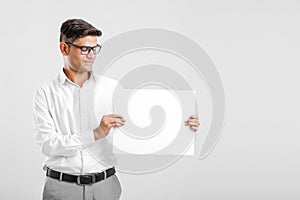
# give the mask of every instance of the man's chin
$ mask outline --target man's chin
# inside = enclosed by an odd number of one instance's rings
[[[92,70],[92,65],[82,65],[79,70],[79,72],[91,72]]]

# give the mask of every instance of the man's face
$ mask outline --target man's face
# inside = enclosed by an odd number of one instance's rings
[[[92,66],[95,60],[96,56],[97,55],[92,52],[94,51],[90,51],[89,54],[85,55],[81,55],[81,50],[71,45],[68,46],[69,49],[68,53],[65,57],[65,63],[72,71],[81,72],[88,72],[92,71]],[[85,36],[74,41],[72,44],[79,46],[88,46],[93,47],[97,45],[97,37],[95,36]]]

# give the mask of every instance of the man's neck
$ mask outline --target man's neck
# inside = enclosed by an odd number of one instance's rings
[[[80,86],[81,88],[82,86],[86,80],[88,80],[90,76],[90,73],[88,72],[80,72],[72,71],[71,69],[63,68],[63,70],[68,79],[70,80],[74,83]]]

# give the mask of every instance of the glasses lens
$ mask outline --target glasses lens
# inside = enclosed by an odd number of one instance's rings
[[[98,54],[100,52],[101,48],[101,47],[102,46],[98,45],[97,46],[93,48],[93,52],[94,54]]]
[[[86,47],[81,47],[81,53],[82,55],[86,55],[90,52],[90,48]]]
[[[100,52],[101,48],[101,47],[102,46],[98,45],[94,47],[81,47],[81,54],[84,55],[88,55],[92,50],[94,54],[98,54]]]

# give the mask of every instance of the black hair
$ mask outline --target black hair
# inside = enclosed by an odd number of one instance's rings
[[[64,41],[73,42],[77,39],[80,38],[84,37],[88,35],[93,35],[99,37],[102,35],[102,32],[98,29],[93,26],[89,23],[81,19],[69,19],[64,22],[63,23],[60,30],[60,42]]]

